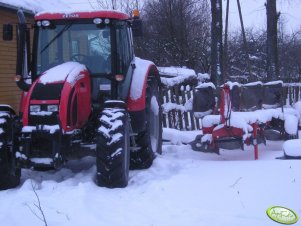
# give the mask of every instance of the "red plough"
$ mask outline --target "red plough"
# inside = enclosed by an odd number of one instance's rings
[[[196,117],[201,117],[203,125],[203,134],[197,136],[195,140],[191,143],[192,149],[196,151],[218,153],[220,148],[229,150],[240,149],[244,150],[244,145],[254,145],[254,157],[258,160],[258,144],[262,143],[266,144],[266,140],[274,140],[292,138],[296,138],[298,130],[297,126],[300,115],[293,109],[283,107],[282,81],[278,81],[264,84],[260,82],[243,85],[236,83],[226,83],[221,89],[221,94],[220,101],[216,101],[215,107],[212,104],[213,96],[204,95],[204,94],[213,93],[214,88],[211,83],[197,87],[195,93],[193,106]],[[214,115],[208,115],[212,113],[218,113]]]

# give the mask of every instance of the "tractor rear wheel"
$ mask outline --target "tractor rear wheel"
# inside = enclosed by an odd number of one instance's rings
[[[102,112],[100,118],[99,117],[100,126],[98,130],[97,141],[97,183],[99,186],[113,188],[122,187],[126,187],[128,183],[129,173],[129,159],[130,155],[129,150],[129,135],[128,114],[125,108],[105,108]]]
[[[131,151],[131,160],[130,165],[131,169],[146,169],[151,166],[156,155],[155,153],[162,154],[162,118],[161,97],[160,95],[161,91],[158,79],[159,78],[151,76],[148,80],[147,84],[146,97],[146,113],[145,130],[139,133],[135,138],[135,142],[138,148]]]
[[[3,190],[16,187],[20,184],[21,169],[16,167],[15,157],[15,153],[12,149],[13,144],[12,127],[12,114],[9,113],[4,111],[0,111],[0,190]]]

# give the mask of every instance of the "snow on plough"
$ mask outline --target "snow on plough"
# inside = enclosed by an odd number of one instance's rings
[[[193,110],[196,118],[202,118],[202,128],[203,134],[198,135],[191,143],[192,149],[196,151],[218,153],[220,148],[232,150],[235,149],[244,149],[244,145],[254,145],[254,157],[258,160],[258,144],[263,143],[265,144],[267,140],[289,139],[298,138],[298,126],[300,118],[299,112],[292,108],[284,106],[283,85],[282,81],[264,83],[258,82],[241,85],[237,83],[228,82],[221,87],[220,97],[215,99],[215,93],[216,87],[211,83],[205,83],[198,86],[195,92],[193,102]]]
[[[142,35],[142,24],[136,11],[132,17],[118,11],[46,12],[36,14],[33,26],[34,32],[33,48],[30,52],[30,29],[27,25],[23,12],[19,9],[18,14],[19,19],[17,37],[18,50],[17,58],[16,83],[23,92],[20,105],[20,114],[16,113],[10,106],[0,104],[0,189],[7,189],[17,186],[20,182],[21,168],[59,169],[69,160],[76,159],[86,156],[96,156],[96,181],[98,185],[112,188],[127,186],[128,182],[129,169],[140,169],[150,167],[156,154],[161,152],[162,135],[161,110],[160,96],[161,88],[158,70],[152,62],[135,57],[133,50],[133,36]]]

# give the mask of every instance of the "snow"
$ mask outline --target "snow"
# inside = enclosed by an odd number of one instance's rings
[[[9,117],[9,114],[8,113],[0,112],[0,117]],[[0,104],[0,106],[1,106],[1,105]]]
[[[112,158],[121,154],[122,154],[122,148],[118,148],[115,152],[111,154],[111,156]]]
[[[197,76],[199,81],[203,81],[202,82],[210,80],[210,75],[207,73],[198,73]]]
[[[191,76],[191,75],[195,76],[196,74],[196,72],[192,69],[177,67],[158,67],[158,68],[160,75],[163,75],[172,77],[183,76],[181,75],[187,76]]]
[[[96,170],[94,158],[88,157],[81,160],[68,162],[64,168],[59,171],[50,171],[42,172],[23,169],[21,183],[17,188],[4,191],[0,191],[0,217],[1,225],[17,226],[22,225],[45,225],[31,212],[30,207],[40,217],[40,212],[35,206],[38,202],[33,190],[34,186],[49,226],[79,226],[83,225],[96,226],[100,225],[113,226],[142,226],[146,225],[161,226],[171,225],[176,226],[219,226],[223,225],[240,226],[278,226],[266,214],[266,210],[272,205],[284,206],[294,210],[300,217],[301,183],[301,163],[297,160],[288,160],[284,161],[275,159],[283,154],[281,148],[282,142],[268,142],[267,146],[259,145],[259,161],[253,161],[253,147],[247,147],[245,151],[238,150],[226,151],[221,149],[221,155],[200,153],[192,151],[189,145],[183,145],[184,141],[189,142],[194,135],[187,132],[164,130],[163,137],[170,136],[178,140],[178,145],[163,144],[163,154],[157,157],[150,169],[130,171],[129,184],[125,189],[109,189],[96,186],[94,181]]]
[[[72,8],[72,6],[64,1],[62,0],[54,0],[56,1],[50,0],[21,0],[23,1],[17,0],[0,0],[0,3],[2,3],[19,8],[22,8],[33,12],[34,13],[44,10],[52,10],[54,11],[61,8],[70,9]]]
[[[299,122],[298,118],[293,115],[289,114],[284,114],[284,128],[287,133],[291,135],[296,135],[298,131],[298,120]]]
[[[244,130],[246,136],[249,132],[253,132],[250,125],[254,123],[266,123],[270,121],[274,118],[284,120],[284,127],[286,132],[291,135],[296,135],[298,128],[298,120],[300,119],[300,115],[295,109],[291,108],[284,108],[282,113],[282,108],[275,109],[266,109],[258,110],[251,112],[231,112],[230,119],[230,125]],[[203,118],[203,127],[210,127],[220,123],[220,115],[208,115]]]
[[[219,115],[207,115],[203,118],[202,123],[203,127],[207,127],[208,128],[213,126],[219,124],[221,120],[221,116]]]
[[[295,139],[293,140],[289,140],[284,142],[282,148],[286,155],[287,155],[291,157],[301,157],[301,139]]]
[[[52,164],[53,160],[54,159],[48,158],[30,158],[30,161],[35,163],[38,164],[43,164],[48,165]]]
[[[152,96],[151,101],[151,111],[156,115],[160,114],[159,113],[159,105],[157,100],[155,96]]]
[[[4,124],[6,121],[6,119],[0,118],[0,124]]]
[[[166,113],[167,113],[173,110],[177,110],[183,112],[187,111],[186,110],[184,106],[182,105],[170,102],[162,104],[163,112]]]
[[[112,118],[107,117],[106,115],[102,115],[100,119],[100,121],[109,123],[112,127],[108,129],[106,127],[102,126],[97,130],[102,133],[107,137],[110,137],[110,131],[114,131],[115,130],[119,127],[123,126],[123,124],[121,120],[116,120],[114,123],[110,122]],[[123,115],[122,112],[121,114]]]
[[[256,81],[258,82],[253,82],[245,84],[242,85],[244,86],[253,86],[262,85],[264,84],[260,81]]]
[[[134,62],[136,66],[135,70],[134,71],[131,85],[130,92],[130,96],[132,100],[138,100],[142,95],[142,91],[144,86],[145,80],[145,75],[146,75],[148,71],[150,66],[153,65],[153,62],[141,59],[142,58],[135,57]]]
[[[114,144],[115,143],[122,139],[123,135],[124,134],[118,133],[114,134],[113,135],[111,138],[110,142],[107,142],[108,145]]]
[[[227,81],[229,82],[224,83],[229,86],[230,90],[232,90],[234,86],[242,87],[241,86],[241,84],[237,82],[233,82]]]
[[[209,83],[203,83],[197,84],[199,85],[195,87],[196,89],[199,88],[204,88],[213,87],[211,88],[216,89],[215,85],[211,82],[207,82]]]
[[[22,159],[27,160],[27,159],[26,155],[23,154],[19,152],[15,152],[17,153],[15,154],[16,158],[18,158]]]
[[[168,78],[161,77],[161,82],[167,87],[172,87],[176,85],[178,85],[184,82],[185,81],[187,81],[191,79],[197,78],[196,75],[182,74],[184,75],[180,75],[176,77],[172,77]]]
[[[301,101],[296,102],[293,106],[294,108],[299,114],[301,116]],[[299,119],[299,125],[301,125],[301,117]]]
[[[49,116],[53,114],[53,112],[43,111],[39,111],[41,112],[30,112],[30,115],[41,116]]]
[[[164,128],[163,139],[168,141],[172,144],[176,144],[178,145],[183,143],[186,144],[192,142],[195,138],[195,137],[201,133],[200,131],[180,131],[175,129],[169,128]]]
[[[61,64],[50,69],[43,73],[40,77],[39,82],[44,84],[51,83],[60,82],[64,82],[67,77],[67,82],[71,84],[71,85],[75,83],[75,82],[83,77],[80,73],[83,71],[87,70],[85,66],[84,65],[77,62],[66,62],[62,64]]]
[[[283,81],[279,80],[277,81],[273,81],[265,83],[264,85],[279,85],[279,84],[283,85],[284,84]]]
[[[214,111],[212,110],[207,110],[209,111],[201,112],[194,112],[194,117],[197,118],[202,118],[207,115],[209,115]]]
[[[44,126],[39,126],[38,129],[45,131],[47,131],[51,134],[52,134],[59,130],[60,129],[59,125],[42,125]],[[22,132],[25,133],[29,133],[37,130],[37,128],[36,126],[25,126],[22,128]]]

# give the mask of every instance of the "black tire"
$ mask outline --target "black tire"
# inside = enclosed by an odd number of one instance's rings
[[[141,132],[135,137],[135,141],[137,148],[133,149],[131,152],[130,169],[146,169],[150,167],[155,159],[156,153],[162,154],[162,124],[161,91],[159,79],[160,78],[151,76],[148,80],[147,84],[146,97],[146,113],[145,130]]]
[[[3,190],[16,187],[20,184],[21,170],[21,169],[16,167],[16,160],[14,151],[12,149],[13,138],[12,135],[12,114],[8,113],[9,112],[0,111],[0,190]]]
[[[102,112],[100,118],[99,117],[100,126],[98,130],[97,141],[97,158],[96,162],[97,166],[97,183],[99,186],[111,188],[126,187],[128,183],[129,173],[129,160],[130,156],[129,139],[129,135],[128,114],[125,109],[117,108],[105,108]]]

